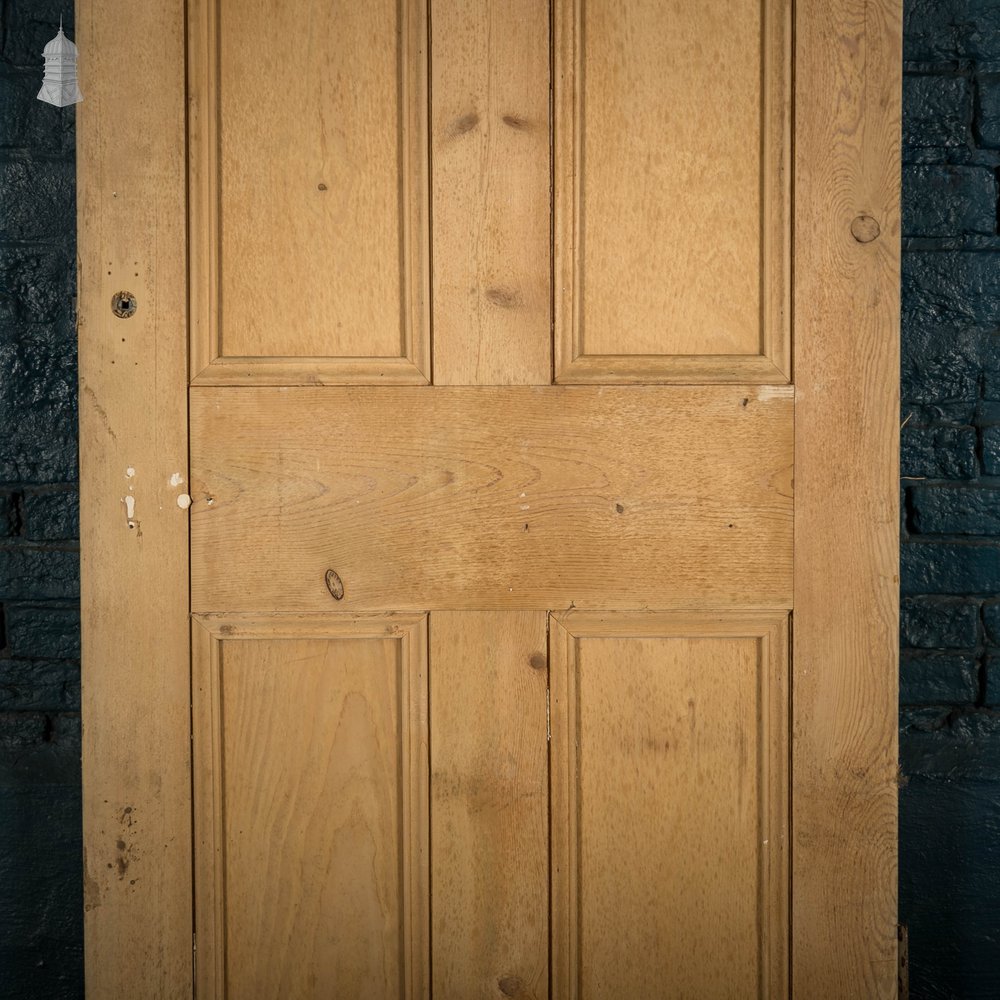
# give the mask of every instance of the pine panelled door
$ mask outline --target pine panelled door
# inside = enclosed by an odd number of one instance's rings
[[[483,0],[172,0],[162,3],[80,0],[79,174],[87,990],[93,1000],[356,998],[577,1000],[896,997],[896,690],[900,7],[892,0]]]

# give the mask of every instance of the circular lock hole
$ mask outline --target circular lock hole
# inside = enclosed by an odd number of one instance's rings
[[[136,312],[137,304],[136,297],[131,293],[126,291],[116,292],[112,299],[112,308],[114,315],[120,318],[129,318]]]

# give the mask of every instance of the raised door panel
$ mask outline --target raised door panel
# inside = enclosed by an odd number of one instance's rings
[[[668,4],[655,0],[616,4],[579,0],[555,0],[555,168],[556,380],[560,382],[786,382],[789,375],[788,292],[788,155],[790,128],[789,4],[784,0]]]
[[[194,640],[194,757],[197,970],[200,995],[224,1000],[263,1000],[326,995],[392,998],[423,995],[428,968],[427,863],[428,820],[426,623],[421,616],[247,619],[207,616],[196,620]]]
[[[426,92],[426,8],[421,0],[353,2],[195,0],[189,19],[189,54],[192,369],[195,383],[255,383],[422,382],[429,378]]]
[[[788,776],[787,615],[736,611],[724,613],[567,613],[553,616],[551,635],[552,681],[552,941],[553,995],[564,1000],[659,1000],[737,1000],[787,997],[788,924],[787,829]]]

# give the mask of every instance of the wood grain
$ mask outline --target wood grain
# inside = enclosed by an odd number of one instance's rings
[[[109,0],[84,0],[76,20],[84,103],[78,106],[78,194],[81,558],[85,977],[87,997],[162,1000],[191,996],[191,882],[187,515],[175,500],[187,487],[170,485],[175,473],[187,479],[185,244],[184,105],[184,4],[177,2],[125,5]],[[138,307],[130,319],[115,318],[110,307],[113,294],[131,291]],[[122,39],[154,40],[155,44],[122,44]]]
[[[434,996],[486,1000],[507,996],[544,1000],[548,993],[548,862],[547,623],[544,611],[515,612],[433,612],[430,618],[432,792],[431,863]]]
[[[201,382],[226,382],[233,365],[217,364],[223,358],[269,383],[380,381],[373,369],[383,368],[410,382],[429,378],[426,90],[426,4],[422,2],[333,3],[293,0],[280,4],[196,0],[190,7],[189,72],[191,204],[192,371]]]
[[[901,13],[899,0],[857,3],[808,0],[797,4],[796,51],[795,276],[796,468],[795,627],[793,992],[814,998],[892,998],[896,990],[896,895],[898,560],[899,197]],[[869,243],[857,242],[850,229],[859,214],[876,219],[882,235]]]
[[[338,611],[662,606],[678,602],[756,603],[787,607],[791,586],[791,393],[788,388],[674,387],[240,389],[195,388],[191,391],[193,604],[195,611],[325,611],[334,603],[323,579],[328,569],[335,569],[346,590]]]
[[[551,377],[549,82],[549,22],[547,5],[531,0],[495,0],[474,4],[456,0],[434,3],[432,23],[432,149],[434,380],[436,384],[549,384]]]
[[[788,777],[788,615],[772,613],[604,614],[572,612],[554,616],[551,628],[552,780],[552,947],[553,995],[562,998],[706,998],[787,997],[788,925],[787,829]]]
[[[556,297],[556,381],[619,381],[663,382],[706,381],[774,382],[788,380],[788,296],[790,99],[789,4],[783,0],[729,4],[589,4],[584,0],[559,0],[554,4],[555,98],[555,268],[561,292]]]
[[[390,997],[426,995],[429,964],[427,913],[428,770],[426,624],[421,616],[385,620],[332,617],[311,624],[299,638],[286,637],[296,622],[200,619],[195,647],[196,854],[199,883],[197,919],[199,987],[206,995],[250,1000],[327,995]]]

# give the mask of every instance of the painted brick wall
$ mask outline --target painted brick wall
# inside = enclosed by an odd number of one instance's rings
[[[82,997],[82,872],[80,831],[78,529],[76,418],[76,349],[73,310],[75,245],[74,109],[56,109],[38,101],[42,47],[55,34],[60,14],[71,37],[73,4],[38,0],[2,0],[0,7],[0,996],[29,1000]]]
[[[1000,165],[1000,0],[906,0],[904,44],[902,470],[903,500],[901,674],[900,912],[910,929],[911,995],[916,998],[1000,998],[1000,238],[998,234],[998,169]]]

